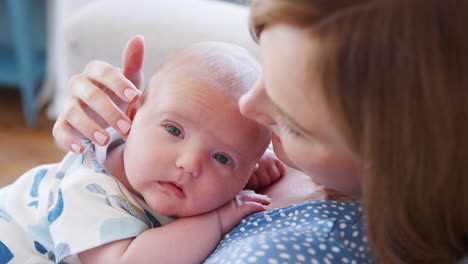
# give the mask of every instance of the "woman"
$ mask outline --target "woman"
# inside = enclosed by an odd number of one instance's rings
[[[271,127],[274,132],[273,144],[278,157],[288,165],[305,173],[328,190],[333,190],[363,202],[369,240],[377,260],[381,263],[455,263],[468,254],[468,168],[464,164],[468,156],[468,141],[464,138],[468,133],[468,88],[468,36],[464,27],[468,22],[468,2],[451,0],[357,0],[349,1],[293,0],[258,0],[253,3],[251,10],[251,29],[259,44],[263,69],[263,75],[254,88],[240,100],[240,108],[243,114]],[[70,106],[58,120],[54,132],[57,139],[69,148],[73,144],[80,149],[72,131],[77,129],[90,139],[97,130],[106,133],[82,111],[88,105],[103,116],[108,123],[118,128],[118,120],[130,121],[109,102],[109,98],[97,86],[75,85],[71,82],[75,107]],[[102,85],[122,96],[136,91],[129,80],[112,81]],[[131,80],[139,82],[138,62],[124,68],[123,73]],[[289,204],[314,197],[310,192],[303,196],[284,202]],[[95,96],[82,96],[77,86],[87,93]],[[281,194],[287,196],[291,189],[283,188]],[[79,78],[97,78],[85,73]],[[83,108],[79,104],[81,98],[86,103]],[[141,54],[125,54],[127,58]],[[132,87],[126,93],[124,87]]]

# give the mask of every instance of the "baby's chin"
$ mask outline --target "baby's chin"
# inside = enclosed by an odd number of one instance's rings
[[[145,197],[144,199],[148,206],[157,213],[165,216],[176,217],[179,213],[180,208],[172,203],[167,203],[156,197]]]
[[[206,213],[205,211],[190,209],[192,210],[184,210],[181,208],[177,206],[152,206],[150,205],[153,210],[162,215],[172,217],[178,218],[187,217],[193,216],[201,214]]]
[[[174,207],[154,207],[152,206],[150,207],[158,213],[165,216],[179,218],[187,216],[177,210],[174,210]]]

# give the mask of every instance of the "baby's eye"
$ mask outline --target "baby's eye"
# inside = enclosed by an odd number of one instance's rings
[[[180,129],[176,127],[171,125],[167,125],[166,127],[165,125],[166,130],[171,134],[177,137],[181,137],[181,131]]]
[[[230,165],[231,163],[231,162],[230,158],[223,154],[215,153],[217,154],[213,154],[212,157],[218,161],[220,163],[224,165]]]

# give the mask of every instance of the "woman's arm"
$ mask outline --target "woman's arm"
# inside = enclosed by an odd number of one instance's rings
[[[214,249],[217,245],[222,235],[225,234],[235,226],[242,218],[253,213],[266,210],[266,205],[270,202],[266,196],[257,194],[252,191],[242,191],[231,201],[215,211],[192,217],[180,218],[164,226],[147,230],[134,238],[122,240],[111,243],[80,253],[79,257],[82,263],[201,263]]]

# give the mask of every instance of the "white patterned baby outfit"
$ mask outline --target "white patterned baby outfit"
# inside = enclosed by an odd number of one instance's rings
[[[27,263],[80,263],[76,254],[114,241],[134,237],[148,229],[166,224],[173,219],[158,214],[149,208],[142,200],[135,196],[118,181],[105,170],[101,163],[106,157],[96,157],[95,146],[88,143],[85,151],[81,154],[68,153],[60,163],[40,166],[27,172],[11,185],[0,189],[0,264]]]

